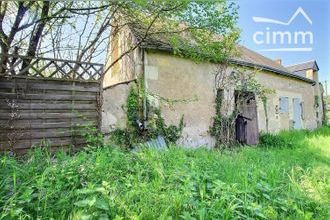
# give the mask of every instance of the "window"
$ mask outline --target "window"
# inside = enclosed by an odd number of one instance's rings
[[[287,97],[280,97],[279,102],[279,112],[282,113],[288,113],[289,111],[289,98]]]

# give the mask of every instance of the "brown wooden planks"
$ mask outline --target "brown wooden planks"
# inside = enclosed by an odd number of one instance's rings
[[[55,138],[41,139],[37,139],[17,140],[19,141],[15,142],[15,146],[14,149],[26,149],[30,148],[34,146],[45,146],[56,147],[73,145],[74,146],[84,144],[86,141],[82,138],[77,138],[73,139],[70,137],[63,137],[61,138]],[[10,147],[11,143],[7,141],[3,141],[1,142],[0,143],[0,148],[6,149],[6,150],[10,149]]]
[[[76,113],[72,112],[64,113],[43,113],[25,112],[24,111],[21,113],[19,113],[17,120],[22,119],[49,119],[64,118],[68,119],[75,118],[80,118],[85,119],[83,118],[97,116],[97,112],[92,112]],[[7,119],[11,117],[12,113],[9,112],[7,113],[0,112],[0,120],[2,120]],[[17,119],[12,119],[15,120]]]
[[[22,125],[27,125],[34,124],[39,125],[46,124],[63,123],[67,123],[76,125],[89,124],[93,122],[97,121],[97,117],[90,117],[88,118],[83,119],[81,118],[74,118],[69,120],[65,118],[61,118],[45,119],[33,119],[35,120],[29,119],[13,120],[11,121],[7,119],[5,120],[0,120],[0,127],[3,125],[8,124],[9,122],[14,124],[15,125],[19,126]]]
[[[72,83],[53,81],[52,80],[48,81],[40,80],[31,80],[17,79],[11,80],[13,79],[0,78],[0,88],[3,89],[10,89],[14,88],[18,90],[57,90],[74,91],[95,92],[99,92],[99,88],[97,83]]]
[[[77,137],[75,136],[81,137],[84,133],[87,130],[83,129],[81,129],[75,128],[77,129],[71,128],[58,128],[54,129],[36,129],[15,131],[12,134],[10,129],[9,128],[7,133],[0,133],[0,140],[4,140],[11,139],[15,138],[15,140],[38,139],[57,138],[68,137]]]
[[[34,122],[33,120],[28,122],[21,123],[21,122],[22,121],[18,120],[11,123],[8,123],[8,121],[0,121],[0,133],[10,132],[8,131],[11,130],[20,130],[41,129],[46,129],[67,128],[76,127],[93,126],[97,126],[97,122],[96,120],[92,121],[83,121],[79,123],[75,123],[70,121],[71,120],[67,120],[63,122],[45,123],[44,122],[38,123]]]
[[[37,79],[11,78],[0,77],[0,151],[8,150],[8,140],[13,139],[15,144],[10,150],[20,151],[28,149],[44,140],[49,140],[49,146],[54,149],[64,146],[82,146],[84,142],[81,135],[85,126],[90,126],[97,127],[100,120],[100,105],[99,107],[100,84],[95,82],[85,82]],[[15,103],[15,108],[11,107],[9,103]],[[13,116],[13,113],[18,115]]]
[[[69,103],[65,104],[61,103],[17,103],[17,107],[20,111],[25,110],[41,110],[45,109],[50,110],[57,110],[55,109],[64,110],[96,110],[97,108],[96,103],[88,104],[83,104]],[[11,109],[10,105],[7,105],[0,101],[0,103],[2,106],[3,104],[2,109]]]
[[[60,100],[67,101],[74,100],[81,101],[96,100],[97,94],[93,93],[87,92],[81,95],[63,94],[58,94],[54,95],[54,94],[41,93],[37,94],[29,93],[18,93],[4,92],[0,92],[0,99],[7,100],[5,99],[10,99],[10,100],[14,99],[25,100]]]

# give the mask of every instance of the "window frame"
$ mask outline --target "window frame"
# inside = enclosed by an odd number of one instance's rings
[[[284,114],[289,113],[290,103],[289,105],[290,100],[289,102],[289,97],[285,96],[281,96],[280,98],[279,96],[279,112],[280,114]],[[286,100],[285,102],[283,101]],[[285,104],[284,106],[282,105]]]

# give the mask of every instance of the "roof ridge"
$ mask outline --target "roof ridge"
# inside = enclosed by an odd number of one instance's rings
[[[298,63],[287,65],[284,67],[290,67],[302,64],[305,64],[311,62],[317,62],[315,61],[317,60],[314,59],[310,60]]]
[[[287,67],[283,65],[276,62],[274,62],[276,61],[266,56],[251,49],[245,46],[238,44],[238,46],[242,47],[247,50],[248,50],[253,53],[258,55],[259,56],[263,57],[263,58],[268,60],[272,62],[275,65],[285,69],[286,71],[291,72],[290,70],[286,68]]]

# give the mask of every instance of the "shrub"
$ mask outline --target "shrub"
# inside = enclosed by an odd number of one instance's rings
[[[104,138],[103,134],[95,127],[91,126],[86,125],[88,126],[84,126],[81,131],[81,135],[82,135],[86,142],[85,150],[91,150],[103,147],[104,145]]]
[[[310,136],[312,133],[308,130],[291,130],[289,131],[282,131],[276,134],[266,133],[262,133],[260,136],[259,142],[259,146],[264,147],[284,148],[301,147],[305,144],[305,142],[306,138]],[[326,131],[322,131],[323,127],[313,132],[313,134],[322,133]],[[327,130],[329,129],[324,129]]]
[[[292,145],[292,143],[290,141],[290,140],[284,138],[283,136],[275,134],[267,133],[260,135],[259,144],[260,146],[269,147],[281,148],[282,147],[291,147]]]

